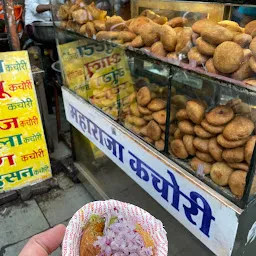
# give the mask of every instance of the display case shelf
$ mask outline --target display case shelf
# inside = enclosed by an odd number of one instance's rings
[[[74,37],[79,38],[84,38],[93,42],[101,42],[111,46],[119,48],[125,51],[127,57],[134,57],[139,58],[143,60],[170,68],[171,73],[184,71],[185,72],[190,73],[199,78],[207,79],[212,82],[216,81],[221,83],[222,85],[230,87],[235,86],[245,90],[248,90],[256,94],[256,87],[252,86],[241,81],[218,75],[205,71],[201,68],[197,67],[193,68],[191,65],[181,62],[177,63],[177,61],[165,58],[160,58],[153,55],[143,50],[131,47],[132,46],[125,47],[124,45],[113,42],[107,40],[103,40],[99,41],[93,38],[90,38],[86,36],[71,30],[64,29],[59,27],[59,22],[56,27],[58,35],[58,31],[61,33],[63,38],[65,38],[65,42],[67,42],[67,38],[70,38],[70,41],[74,40]],[[62,39],[57,37],[60,44]],[[66,33],[67,37],[64,36]]]

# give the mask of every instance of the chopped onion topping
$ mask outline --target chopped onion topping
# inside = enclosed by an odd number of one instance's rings
[[[104,216],[105,220],[105,226],[103,236],[99,236],[97,240],[94,244],[95,248],[97,246],[101,249],[99,256],[127,256],[125,255],[132,256],[152,256],[153,252],[152,247],[146,247],[142,238],[140,234],[136,232],[136,226],[137,224],[130,220],[125,219],[118,211],[117,209],[114,209],[114,212],[108,213]]]

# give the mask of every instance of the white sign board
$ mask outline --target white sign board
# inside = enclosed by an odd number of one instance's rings
[[[193,176],[183,170],[171,161],[153,149],[147,150],[148,146],[138,139],[131,136],[129,132],[114,122],[94,107],[77,96],[67,89],[63,87],[63,95],[67,120],[77,129],[100,149],[128,175],[170,213],[201,241],[218,256],[231,255],[235,239],[238,226],[238,219],[237,214],[242,213],[240,209],[221,196],[218,198],[214,196],[214,191],[206,186],[200,181],[193,178]]]

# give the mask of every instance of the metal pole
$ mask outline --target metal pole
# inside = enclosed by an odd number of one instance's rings
[[[4,11],[5,15],[5,20],[7,28],[8,37],[9,43],[11,50],[20,50],[20,44],[19,37],[18,35],[16,22],[14,12],[14,5],[13,0],[3,0]]]

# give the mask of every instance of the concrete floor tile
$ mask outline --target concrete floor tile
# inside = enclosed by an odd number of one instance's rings
[[[76,211],[84,205],[89,202],[94,201],[92,197],[87,191],[81,184],[76,184],[76,185],[64,191],[62,190],[53,190],[48,193],[44,195],[38,196],[36,199],[41,209],[51,226],[61,223],[68,219],[72,217]]]
[[[15,205],[4,206],[0,207],[0,248],[9,244],[12,244],[23,240],[35,234],[43,231],[49,228],[49,226],[35,200],[32,200],[24,202],[15,204]]]
[[[19,254],[25,245],[28,241],[30,239],[27,239],[22,241],[7,247],[3,250],[3,256],[15,256],[19,255]]]
[[[69,178],[63,173],[64,172],[58,174],[54,177],[57,178],[58,183],[60,188],[64,190],[65,190],[69,188],[74,186],[74,182]]]

